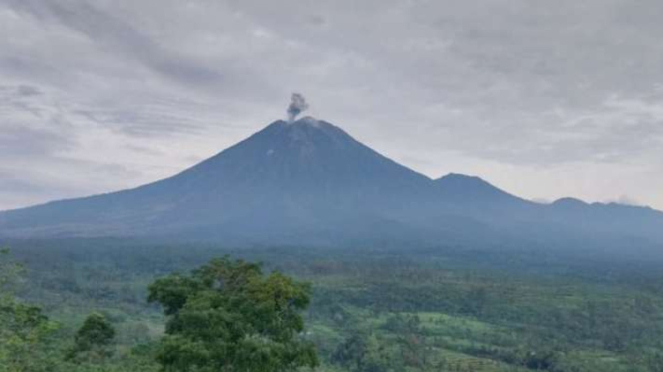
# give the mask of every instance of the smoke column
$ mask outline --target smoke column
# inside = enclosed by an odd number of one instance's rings
[[[293,93],[291,97],[291,102],[287,110],[289,122],[293,122],[297,115],[304,111],[309,107],[305,99],[301,94],[297,93]]]

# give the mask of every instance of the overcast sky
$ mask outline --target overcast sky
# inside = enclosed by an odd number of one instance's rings
[[[396,161],[434,178],[452,172],[477,175],[504,189],[527,198],[546,201],[569,195],[589,201],[617,201],[663,207],[663,3],[659,0],[475,0],[278,1],[108,0],[0,0],[0,210],[62,198],[87,195],[136,186],[173,174],[228,147],[275,120],[284,118],[291,91],[302,92],[310,103],[309,115],[335,123],[364,143]]]

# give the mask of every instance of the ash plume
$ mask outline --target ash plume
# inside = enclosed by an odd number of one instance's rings
[[[291,102],[287,110],[289,122],[293,122],[297,115],[298,115],[309,107],[305,99],[301,94],[297,93],[293,93],[291,97]]]

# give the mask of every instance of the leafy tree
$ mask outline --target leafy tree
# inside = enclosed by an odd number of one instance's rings
[[[57,329],[57,324],[50,321],[42,313],[40,308],[21,303],[14,297],[13,286],[22,270],[20,266],[7,259],[9,251],[3,248],[0,252],[0,372],[10,371],[15,372],[28,371],[32,372],[45,370],[49,368],[46,359],[49,336]]]
[[[403,368],[400,363],[392,359],[387,352],[374,335],[367,335],[360,333],[356,333],[351,335],[337,347],[336,351],[332,354],[331,359],[332,362],[352,372],[387,372],[393,370],[402,370]]]
[[[108,320],[102,314],[96,313],[92,313],[86,319],[80,329],[75,333],[74,346],[67,355],[67,359],[75,361],[99,361],[110,355],[111,353],[108,347],[112,343],[116,333],[115,330]]]
[[[8,258],[10,251],[6,248],[0,248],[0,295],[0,299],[6,299],[13,294],[13,287],[16,281],[23,270],[22,266],[9,260]]]
[[[310,299],[310,287],[277,272],[265,276],[259,265],[240,260],[232,261],[226,257],[214,260],[186,276],[176,274],[156,280],[149,288],[149,301],[161,304],[167,317],[166,334],[161,342],[161,349],[157,358],[165,371],[248,371],[273,372],[290,371],[305,366],[314,367],[318,364],[314,345],[301,339],[304,323],[300,313],[308,306]]]
[[[340,343],[331,357],[331,361],[351,371],[364,371],[364,361],[367,350],[367,340],[363,335],[357,334],[353,334]]]

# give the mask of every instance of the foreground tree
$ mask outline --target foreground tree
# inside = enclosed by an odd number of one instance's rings
[[[15,298],[13,291],[15,283],[22,271],[22,267],[8,260],[8,250],[4,249],[0,251],[0,372],[18,372],[27,371],[34,372],[47,370],[53,366],[47,361],[48,343],[49,338],[57,328],[57,324],[50,321],[42,313],[40,308],[22,303]]]
[[[85,361],[90,362],[94,362],[101,361],[112,354],[110,347],[116,334],[115,330],[108,320],[102,315],[98,313],[92,313],[86,319],[80,329],[76,332],[74,340],[74,346],[67,355],[67,359],[72,361],[79,362]]]
[[[165,371],[185,371],[208,372],[216,371],[273,372],[291,371],[301,367],[315,367],[318,362],[313,345],[301,339],[304,324],[301,312],[308,306],[310,299],[310,287],[277,272],[264,276],[259,265],[242,261],[232,261],[227,258],[214,260],[186,276],[174,274],[156,281],[149,287],[149,301],[161,304],[167,317],[166,335],[162,340],[158,360]]]

